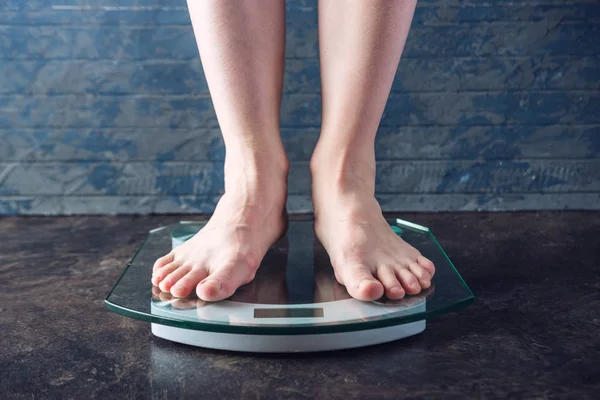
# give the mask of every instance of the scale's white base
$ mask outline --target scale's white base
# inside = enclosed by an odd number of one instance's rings
[[[426,326],[426,320],[382,328],[340,333],[300,335],[260,335],[238,334],[211,332],[178,328],[155,323],[151,324],[153,334],[164,339],[195,346],[223,350],[250,352],[279,353],[288,352],[311,352],[337,350],[361,347],[393,341],[423,332]]]

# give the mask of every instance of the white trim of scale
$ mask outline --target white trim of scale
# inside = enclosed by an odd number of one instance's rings
[[[168,340],[184,344],[214,349],[234,351],[271,353],[328,351],[361,347],[393,341],[423,332],[426,326],[426,321],[423,320],[405,324],[374,329],[348,332],[321,334],[299,335],[258,335],[223,333],[192,330],[152,323],[152,333],[156,336]]]
[[[169,306],[168,302],[151,303],[151,314],[183,321],[266,327],[288,325],[292,330],[294,325],[329,324],[342,323],[358,318],[372,318],[390,313],[396,318],[426,311],[426,298],[413,297],[400,304],[380,304],[349,299],[323,303],[278,305],[243,303],[227,300],[207,304],[201,307],[186,310],[176,309]],[[345,349],[367,346],[391,341],[414,335],[424,331],[427,322],[423,319],[415,322],[380,328],[335,333],[290,335],[243,334],[212,332],[174,327],[152,322],[152,331],[154,335],[172,341],[202,347],[225,350],[253,352],[306,352]],[[254,308],[271,309],[320,308],[324,309],[324,317],[282,318],[254,318]]]

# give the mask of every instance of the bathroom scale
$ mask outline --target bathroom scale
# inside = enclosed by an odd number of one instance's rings
[[[204,302],[194,294],[184,298],[176,298],[152,285],[151,280],[154,261],[190,238],[203,227],[206,221],[185,221],[151,230],[104,301],[107,308],[125,316],[150,322],[152,333],[161,338],[190,345],[216,349],[252,352],[309,352],[354,348],[402,339],[425,331],[427,319],[460,309],[473,302],[474,296],[429,229],[421,225],[398,219],[388,220],[392,230],[434,263],[436,268],[431,287],[416,295],[409,295],[400,300],[391,300],[384,297],[375,301],[360,301],[352,298],[336,280],[327,253],[315,237],[312,220],[291,220],[287,234],[270,248],[252,282],[239,288],[231,298],[216,302]]]

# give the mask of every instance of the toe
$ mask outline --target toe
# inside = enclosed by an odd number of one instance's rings
[[[409,263],[409,269],[417,279],[423,289],[428,289],[431,285],[431,276],[427,270],[419,264],[415,263]]]
[[[207,277],[208,273],[205,269],[201,268],[194,268],[179,280],[171,287],[170,291],[174,296],[179,297],[185,297],[189,295],[194,289],[200,281]]]
[[[217,301],[222,300],[230,296],[224,294],[228,292],[227,287],[223,287],[220,281],[216,279],[205,279],[197,285],[196,292],[199,298],[205,301]]]
[[[173,285],[174,285],[190,271],[192,267],[186,266],[181,266],[176,269],[164,278],[158,285],[161,290],[166,292],[170,290]]]
[[[421,287],[417,279],[409,269],[405,268],[400,268],[396,270],[397,276],[407,294],[416,294],[421,291]]]
[[[161,268],[154,271],[153,273],[152,280],[151,280],[154,285],[157,286],[171,273],[177,269],[180,265],[179,263],[173,262]]]
[[[384,289],[381,283],[378,281],[370,279],[364,279],[359,283],[357,292],[357,296],[352,296],[358,299],[368,301],[375,300],[382,297],[384,292]]]
[[[340,268],[340,276],[343,284],[351,296],[359,300],[370,301],[378,299],[382,297],[384,293],[384,287],[373,275],[370,270],[366,265],[357,264],[349,267]]]
[[[379,267],[377,271],[377,277],[383,285],[385,289],[385,295],[390,299],[399,299],[405,296],[405,292],[397,278],[394,270],[390,267]]]
[[[203,280],[197,285],[196,292],[199,298],[205,301],[218,301],[229,297],[241,286],[251,281],[254,277],[257,267],[251,266],[244,262],[237,262],[224,265],[224,266],[217,269]]]
[[[174,254],[170,253],[162,257],[158,258],[154,264],[153,269],[154,270],[161,268],[174,261]]]
[[[430,276],[433,277],[435,273],[435,267],[432,261],[421,255],[417,259],[418,264],[422,267],[428,272],[429,272]]]

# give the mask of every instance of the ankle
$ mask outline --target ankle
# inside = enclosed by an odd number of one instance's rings
[[[290,168],[290,164],[281,140],[275,140],[267,142],[240,143],[235,145],[226,146],[225,169],[225,173],[233,175],[241,173],[250,176],[260,176],[271,177],[275,174],[286,178]]]
[[[228,148],[224,167],[225,177],[225,192],[230,196],[248,205],[255,204],[284,204],[287,196],[287,181],[289,170],[289,162],[281,145],[281,150],[273,150],[265,146],[255,150],[249,148],[232,150]]]
[[[310,169],[312,177],[313,187],[313,194],[323,192],[327,195],[342,194],[346,193],[363,195],[366,194],[373,196],[375,188],[375,159],[374,150],[367,148],[337,148],[333,146],[329,146],[319,143],[316,147],[310,162]]]
[[[236,143],[226,144],[226,154],[225,161],[244,165],[250,168],[262,168],[267,165],[288,170],[289,168],[289,162],[282,142],[279,137],[264,139],[258,137],[250,141],[237,141]]]

